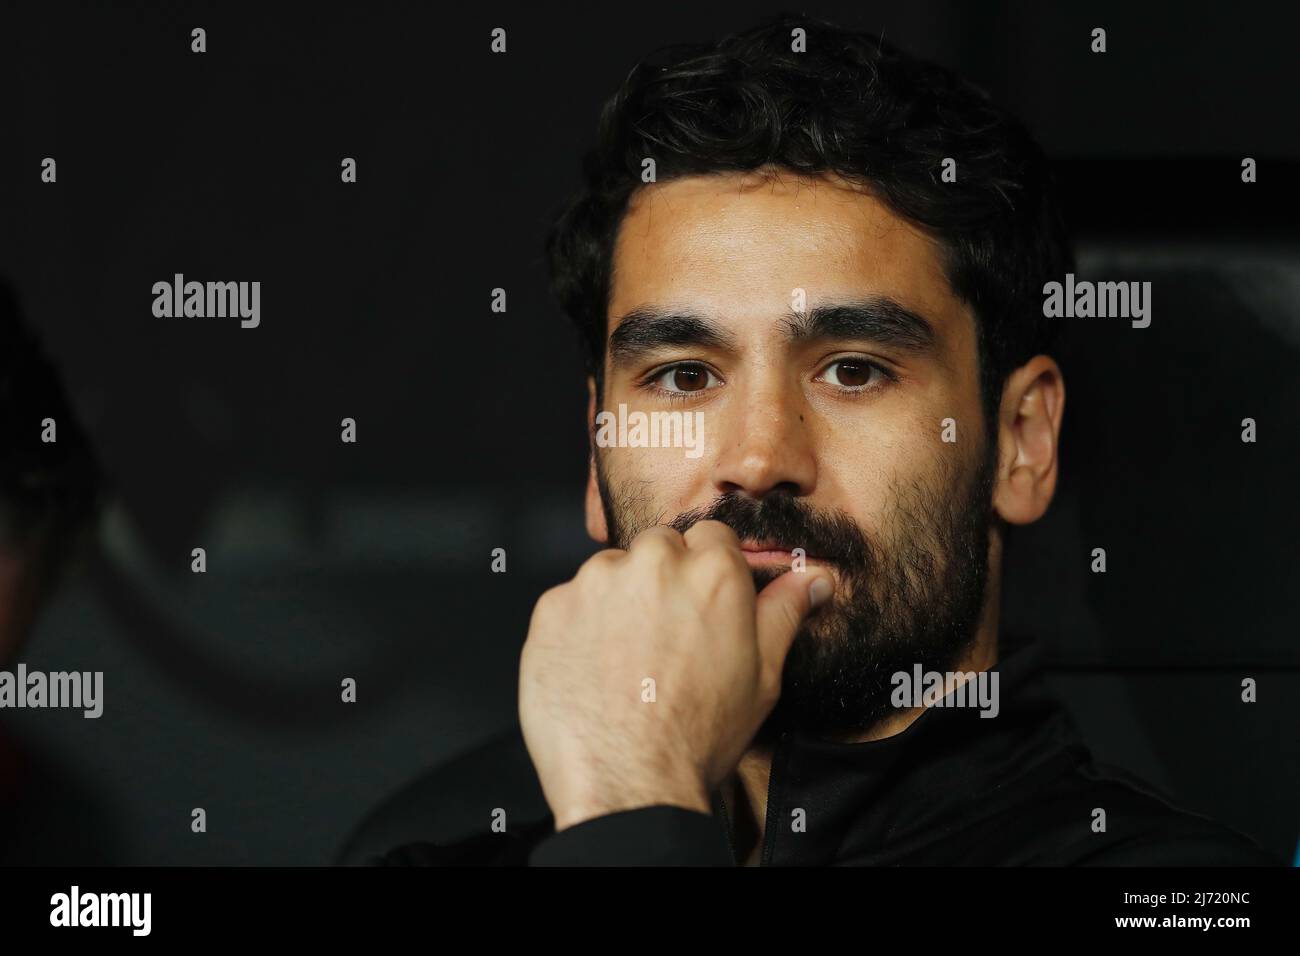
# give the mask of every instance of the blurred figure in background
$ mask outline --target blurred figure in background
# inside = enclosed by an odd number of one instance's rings
[[[37,617],[94,532],[103,501],[103,475],[87,434],[77,421],[59,375],[34,332],[23,323],[12,287],[0,280],[0,670],[12,670]],[[0,708],[0,865],[110,862],[101,851],[103,831],[95,826],[93,808],[60,771],[20,745],[6,729],[6,712]],[[53,419],[55,441],[43,441],[44,420]]]

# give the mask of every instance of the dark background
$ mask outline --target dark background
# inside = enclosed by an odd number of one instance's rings
[[[59,769],[49,854],[128,864],[325,864],[367,809],[414,775],[514,723],[516,661],[533,601],[592,551],[582,529],[585,393],[576,341],[547,294],[540,245],[550,216],[572,188],[600,106],[638,58],[663,42],[713,39],[783,5],[697,2],[679,5],[310,6],[295,10],[39,4],[0,11],[0,271],[57,364],[118,493],[93,554],[47,610],[21,658],[31,669],[105,671],[105,713],[5,711],[0,724]],[[908,3],[813,3],[802,9],[871,31],[957,69],[1023,116],[1058,163],[1084,274],[1153,281],[1153,325],[1141,331],[1115,319],[1073,322],[1061,359],[1068,390],[1061,491],[1048,517],[1014,541],[1007,574],[1006,628],[1034,633],[1048,645],[1053,679],[1097,751],[1291,859],[1300,827],[1300,652],[1297,648],[1300,326],[1298,61],[1292,28],[1269,3]],[[243,330],[236,319],[155,319],[151,284],[179,272],[198,280],[262,281],[262,326]],[[1241,157],[1259,160],[1259,183],[1240,183]],[[1108,574],[1089,573],[1091,548],[1107,548]],[[489,32],[507,28],[508,54],[489,53]],[[1259,703],[1240,703],[1241,678],[1259,681]],[[1108,53],[1089,53],[1092,27],[1107,28]],[[208,548],[208,574],[189,572],[194,546]],[[342,417],[358,420],[358,444],[339,442]],[[341,158],[358,160],[358,183],[339,182]],[[58,160],[58,184],[39,182],[43,157]],[[494,547],[508,549],[508,574],[489,572]],[[342,678],[358,680],[358,703],[339,702]],[[1240,442],[1241,418],[1258,420],[1258,443]],[[190,832],[191,808],[207,809],[208,833]],[[508,290],[508,313],[489,311],[492,288]],[[208,53],[189,52],[194,26],[207,29]]]

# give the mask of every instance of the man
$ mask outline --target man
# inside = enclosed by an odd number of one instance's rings
[[[947,71],[906,56],[878,38],[787,15],[709,47],[678,47],[634,70],[604,111],[582,190],[558,220],[548,243],[554,290],[588,346],[592,454],[586,499],[587,531],[606,548],[537,603],[521,658],[519,708],[524,749],[507,741],[464,758],[381,812],[344,860],[392,863],[677,864],[1266,864],[1275,862],[1240,834],[1174,806],[1139,782],[1095,766],[1067,716],[1034,675],[1035,648],[999,638],[1001,559],[1009,528],[1038,520],[1054,496],[1065,385],[1050,349],[1056,323],[1043,317],[1042,286],[1073,269],[1043,156],[1021,126]],[[616,412],[622,421],[655,418],[671,436],[696,422],[698,447],[653,440],[605,417]],[[384,827],[415,806],[416,832]],[[402,845],[376,855],[385,835]]]

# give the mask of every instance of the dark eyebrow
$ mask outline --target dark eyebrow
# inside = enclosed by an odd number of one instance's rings
[[[641,307],[626,314],[610,336],[608,349],[613,364],[630,363],[647,353],[666,347],[690,345],[734,350],[735,341],[732,335],[714,322],[694,313]]]
[[[862,339],[910,352],[934,351],[936,336],[933,326],[925,318],[886,296],[873,296],[858,301],[817,306],[808,312],[791,312],[783,320],[787,337],[794,342],[812,339]]]
[[[916,353],[934,351],[936,338],[933,327],[926,319],[887,296],[874,296],[860,300],[818,306],[807,312],[791,312],[781,320],[788,339],[793,342],[815,339],[868,340],[885,346]],[[668,347],[693,346],[735,351],[735,336],[711,320],[692,312],[644,307],[627,312],[610,336],[608,348],[612,364],[630,364],[646,354]]]

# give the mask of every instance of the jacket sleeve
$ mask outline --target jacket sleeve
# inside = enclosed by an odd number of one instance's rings
[[[676,806],[658,805],[616,812],[591,819],[545,837],[532,851],[529,863],[534,866],[734,866],[734,861],[728,840],[720,822],[713,816]]]

